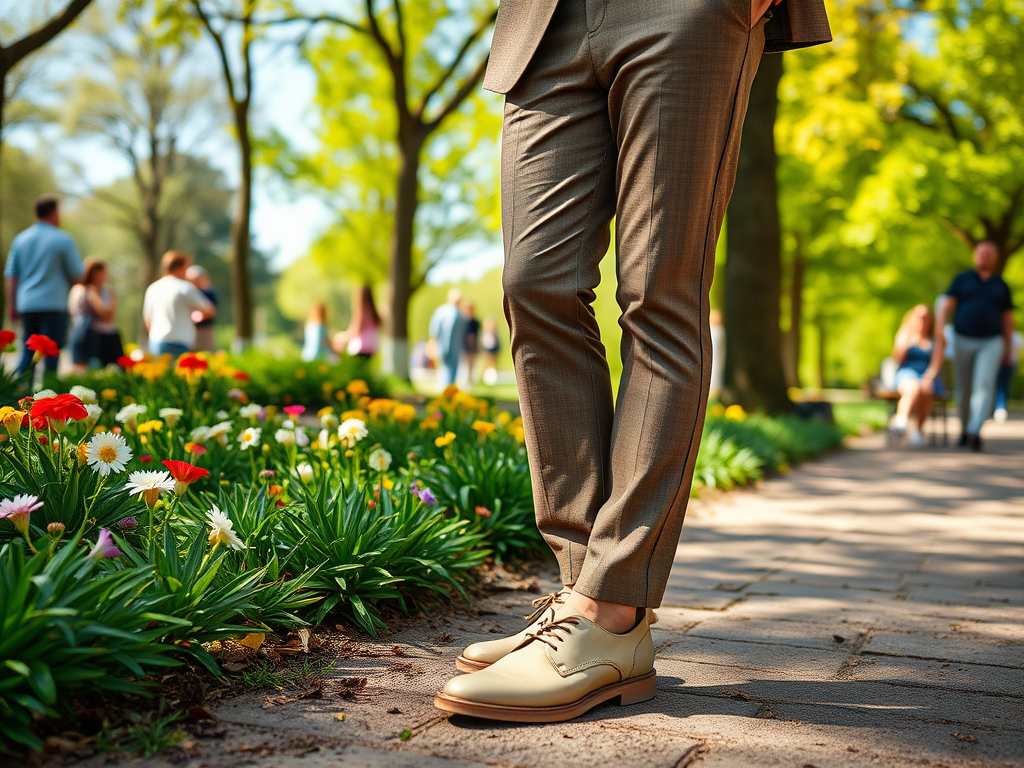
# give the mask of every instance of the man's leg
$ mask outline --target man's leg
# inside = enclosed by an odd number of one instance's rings
[[[623,369],[612,432],[609,496],[597,514],[576,592],[606,603],[652,607],[659,606],[678,544],[704,421],[711,366],[710,293],[717,239],[734,181],[741,131],[751,84],[764,47],[763,20],[751,30],[747,2],[696,4],[658,0],[634,0],[630,3],[606,2],[604,20],[593,36],[599,76],[608,89],[612,129],[618,143],[616,241]]]
[[[27,347],[27,341],[30,336],[41,333],[40,326],[40,317],[42,313],[32,312],[21,313],[22,333],[22,353],[18,364],[17,371],[19,375],[26,373],[32,366],[32,361],[35,353]]]
[[[984,422],[991,415],[994,396],[996,379],[1003,355],[1004,343],[1002,337],[997,336],[989,339],[979,340],[974,366],[970,407],[970,416],[967,432],[973,435],[979,435]]]
[[[970,420],[970,404],[972,396],[973,375],[976,349],[972,338],[958,335],[954,352],[954,373],[956,390],[958,414],[961,424],[962,435],[971,434],[968,428]]]
[[[49,337],[56,342],[59,348],[63,350],[66,344],[69,315],[65,312],[40,312],[39,332]],[[56,375],[58,369],[59,357],[50,357],[45,359],[45,369],[48,374]]]
[[[511,329],[511,342],[531,470],[538,527],[557,558],[563,583],[574,584],[583,565],[594,517],[609,493],[608,461],[613,407],[608,367],[592,305],[600,278],[599,264],[610,243],[609,224],[613,214],[616,151],[609,123],[606,92],[596,80],[590,56],[585,2],[560,2],[539,49],[519,84],[507,95],[502,148],[502,205],[506,260],[503,275],[505,313]]]

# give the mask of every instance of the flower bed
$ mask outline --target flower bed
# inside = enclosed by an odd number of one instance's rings
[[[383,608],[409,610],[463,594],[472,570],[487,560],[528,556],[545,551],[533,520],[532,494],[521,420],[454,388],[419,407],[383,396],[380,380],[356,378],[342,382],[336,370],[319,371],[314,390],[327,406],[315,409],[295,400],[273,404],[255,401],[252,378],[225,355],[124,359],[124,370],[79,380],[67,393],[44,391],[0,407],[0,659],[0,737],[36,749],[40,747],[30,728],[34,716],[61,714],[72,694],[93,690],[134,691],[158,668],[185,662],[219,670],[208,650],[215,641],[321,622],[330,614],[374,634],[384,628]],[[729,488],[837,444],[838,430],[811,422],[748,416],[735,408],[709,415],[694,487]],[[280,370],[277,381],[282,391],[297,392]]]

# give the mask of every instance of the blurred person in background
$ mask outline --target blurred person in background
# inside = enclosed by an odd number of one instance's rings
[[[712,351],[709,398],[718,399],[724,383],[725,343],[725,329],[721,312],[713,308],[709,316]]]
[[[36,224],[21,232],[13,239],[4,271],[7,288],[7,304],[11,321],[22,324],[23,350],[17,369],[18,374],[24,374],[32,365],[34,353],[27,345],[28,338],[37,334],[47,336],[63,349],[67,337],[68,321],[68,299],[71,286],[82,277],[83,265],[74,242],[70,235],[60,229],[60,215],[59,202],[55,197],[46,196],[38,199],[35,204]],[[46,357],[45,370],[53,375],[57,373],[58,357]]]
[[[326,324],[326,307],[324,302],[313,302],[304,327],[304,341],[301,355],[303,360],[308,362],[325,358],[329,351],[328,338]]]
[[[1008,406],[1012,381],[1019,365],[1021,352],[1024,347],[1024,335],[1019,331],[1014,331],[1012,335],[1009,361],[1002,365],[997,375],[994,418],[996,422],[1001,423],[1006,421],[1008,417]]]
[[[448,294],[446,303],[435,310],[430,320],[429,333],[439,364],[441,377],[440,383],[444,388],[456,382],[466,331],[466,318],[460,309],[462,294],[458,288],[452,288]]]
[[[201,291],[186,278],[187,271],[192,264],[192,257],[182,252],[172,250],[164,254],[161,264],[163,276],[146,289],[143,305],[143,318],[149,337],[149,348],[151,353],[158,356],[168,354],[175,358],[195,350],[196,330],[194,322],[197,313],[204,319],[216,317],[216,309]]]
[[[69,292],[68,307],[71,319],[70,348],[73,367],[76,373],[84,373],[94,361],[104,367],[115,362],[123,353],[120,334],[114,322],[117,304],[117,293],[105,286],[108,275],[106,263],[99,259],[91,257],[85,260],[82,278]]]
[[[349,327],[344,331],[336,334],[332,342],[333,349],[340,354],[346,354],[368,360],[379,351],[379,343],[381,321],[375,306],[372,290],[369,286],[363,286],[360,290]]]
[[[481,378],[484,383],[491,386],[497,383],[497,357],[500,350],[500,342],[497,332],[497,323],[493,317],[488,317],[483,320],[480,338],[480,346],[483,353],[483,369]]]
[[[1001,365],[1009,365],[1012,353],[1013,303],[1010,288],[997,272],[998,252],[994,242],[982,241],[976,245],[973,255],[974,268],[956,275],[946,292],[936,325],[943,327],[952,316],[955,335],[954,366],[958,407],[962,428],[959,444],[977,451],[982,449],[980,432],[985,420],[992,414],[996,380]],[[944,359],[945,337],[939,334],[929,368],[922,378],[921,386],[924,391],[931,391]]]
[[[475,381],[474,372],[479,351],[480,337],[480,322],[475,316],[475,307],[473,301],[466,301],[463,306],[463,312],[465,319],[465,334],[462,349],[462,380],[468,388]]]
[[[214,325],[215,321],[213,317],[205,317],[197,311],[193,315],[193,320],[196,330],[196,339],[193,351],[213,351],[215,344],[215,332]],[[186,277],[209,301],[216,309],[218,305],[217,293],[213,286],[212,281],[207,270],[201,266],[194,264],[186,270]]]
[[[910,441],[913,446],[923,446],[922,427],[930,412],[933,397],[944,393],[941,380],[936,377],[927,391],[922,386],[922,379],[929,367],[934,352],[935,338],[934,316],[930,307],[924,304],[919,304],[910,309],[904,317],[895,339],[892,357],[899,365],[894,377],[894,385],[900,396],[891,428],[896,435],[903,436],[911,426]]]

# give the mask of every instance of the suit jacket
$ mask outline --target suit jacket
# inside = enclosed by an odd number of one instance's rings
[[[555,10],[558,0],[501,0],[495,26],[490,57],[483,84],[484,89],[506,94],[518,81],[536,50]],[[772,15],[765,26],[765,53],[777,52],[829,42],[832,38],[823,0],[783,0],[782,4],[770,8]]]

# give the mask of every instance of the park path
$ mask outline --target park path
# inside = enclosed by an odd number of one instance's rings
[[[219,723],[208,738],[194,739],[183,762],[188,765],[413,766],[686,766],[1024,766],[1024,420],[988,427],[987,451],[981,455],[949,449],[886,448],[880,435],[853,440],[849,449],[809,462],[781,477],[695,505],[688,519],[655,635],[660,695],[635,707],[602,706],[575,722],[547,726],[503,725],[441,715],[430,700],[454,669],[454,659],[466,642],[518,630],[531,594],[509,590],[495,594],[476,610],[433,616],[383,643],[359,646],[336,661],[333,695],[270,706],[265,692],[227,699],[212,711]]]

